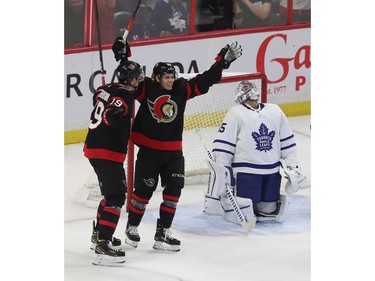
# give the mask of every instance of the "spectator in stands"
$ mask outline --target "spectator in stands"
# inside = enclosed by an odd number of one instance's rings
[[[272,10],[272,0],[233,0],[234,25],[236,28],[243,27],[260,26],[267,25],[275,23],[275,16]]]
[[[185,6],[181,2],[181,0],[157,0],[153,9],[150,16],[150,20],[153,26],[152,37],[164,36],[168,36],[182,34],[186,34],[188,30],[188,17],[187,12]]]
[[[138,0],[117,0],[116,3],[115,9],[115,13],[118,12],[127,12],[133,14],[137,5],[138,5]]]
[[[233,27],[233,5],[232,1],[224,0],[198,0],[196,8],[196,16],[195,23],[196,31],[203,32],[208,31],[230,29]]]
[[[310,22],[311,20],[311,1],[309,0],[293,0],[292,17],[292,22]],[[281,0],[280,3],[278,11],[279,13],[280,23],[287,23],[288,13],[288,0]]]
[[[83,0],[65,0],[64,13],[64,47],[70,47],[79,46],[84,44],[84,25],[85,5]]]
[[[152,11],[152,8],[146,5],[142,4],[140,4],[139,8],[136,15],[134,19],[134,22],[129,34],[129,39],[131,40],[135,40],[147,38],[150,38],[152,27],[150,20],[150,16]]]

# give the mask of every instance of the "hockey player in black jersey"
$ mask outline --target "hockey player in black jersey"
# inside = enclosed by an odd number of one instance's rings
[[[139,64],[131,61],[124,61],[115,69],[119,83],[115,83],[107,84],[98,88],[93,98],[93,104],[94,108],[91,114],[88,133],[86,139],[83,150],[94,170],[98,178],[101,192],[104,197],[99,204],[97,212],[97,223],[94,222],[93,233],[91,239],[93,244],[91,248],[94,249],[97,256],[93,263],[95,265],[116,265],[125,262],[125,252],[113,247],[121,245],[121,241],[113,236],[117,226],[120,216],[121,209],[125,202],[127,189],[125,171],[123,165],[126,158],[128,141],[130,135],[132,112],[134,101],[133,93],[144,78],[143,71]]]
[[[157,250],[180,251],[180,241],[172,236],[170,230],[184,183],[184,158],[182,148],[183,121],[186,102],[190,99],[207,93],[210,87],[221,80],[223,69],[227,69],[233,61],[242,55],[242,47],[235,42],[222,48],[216,58],[216,62],[209,69],[191,79],[177,78],[177,74],[173,65],[166,62],[158,62],[153,69],[152,77],[146,77],[135,92],[135,99],[139,101],[140,105],[135,118],[130,138],[139,148],[135,168],[134,192],[130,202],[125,242],[136,248],[140,239],[138,228],[146,209],[148,203],[157,187],[159,175],[163,189],[162,195],[163,199],[159,209],[159,217],[156,223],[156,232],[154,238],[155,242],[153,248]],[[122,42],[121,38],[116,40],[112,47],[116,60],[121,59],[121,55],[129,52],[129,45]]]

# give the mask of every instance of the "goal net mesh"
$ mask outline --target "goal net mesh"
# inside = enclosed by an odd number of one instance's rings
[[[211,151],[211,145],[215,135],[225,115],[230,108],[236,105],[234,92],[240,82],[244,80],[248,80],[255,83],[261,94],[261,102],[267,102],[267,85],[265,76],[258,73],[251,74],[224,72],[223,77],[219,83],[212,86],[207,94],[192,99],[187,102],[184,118],[183,147],[183,152],[185,159],[185,184],[206,184],[208,180],[207,153],[206,148]],[[102,198],[96,176],[93,171],[86,182],[76,194],[76,201],[82,205],[95,209]],[[179,74],[181,77],[190,78],[197,74]],[[123,167],[127,170],[129,166],[128,157]],[[136,159],[137,147],[134,147],[134,157]],[[198,136],[198,129],[201,138]],[[129,163],[134,166],[135,163]]]

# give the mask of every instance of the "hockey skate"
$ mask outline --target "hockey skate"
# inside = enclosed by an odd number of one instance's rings
[[[133,226],[128,223],[127,222],[125,233],[126,237],[125,242],[126,243],[131,246],[137,249],[138,243],[140,241],[140,237],[138,233],[138,228],[137,226]]]
[[[92,263],[93,265],[108,266],[121,266],[125,261],[125,252],[119,249],[117,249],[113,248],[112,242],[108,240],[98,240],[97,244],[95,248],[96,257],[94,261]]]
[[[153,249],[158,250],[173,251],[175,252],[180,251],[180,241],[172,236],[171,230],[169,228],[165,228],[161,225],[160,220],[158,218],[157,223],[156,232],[154,237],[155,243],[154,241]]]
[[[91,240],[92,243],[90,248],[91,250],[95,250],[97,243],[98,239],[98,235],[96,226],[95,225],[95,221],[93,221],[93,229],[92,233]],[[117,238],[113,237],[112,240],[112,245],[115,247],[121,246],[121,240]]]

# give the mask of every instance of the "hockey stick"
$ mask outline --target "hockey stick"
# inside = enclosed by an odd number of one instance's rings
[[[100,63],[100,67],[101,75],[102,85],[105,85],[105,73],[103,60],[102,49],[101,39],[100,30],[100,23],[99,18],[98,5],[97,0],[95,0],[95,20],[97,32],[98,38],[99,55]]]
[[[139,0],[135,10],[132,15],[131,18],[130,18],[126,28],[125,29],[122,37],[124,41],[125,41],[128,35],[133,24],[134,20],[135,17],[139,7],[142,1],[143,0]]]
[[[228,184],[226,184],[226,194],[237,218],[243,229],[248,232],[254,228],[255,226],[255,221],[251,221],[249,223],[244,216],[232,192]],[[211,161],[214,161],[213,157],[206,144],[201,133],[199,128],[195,130],[197,131],[196,132],[207,153],[208,157]]]

